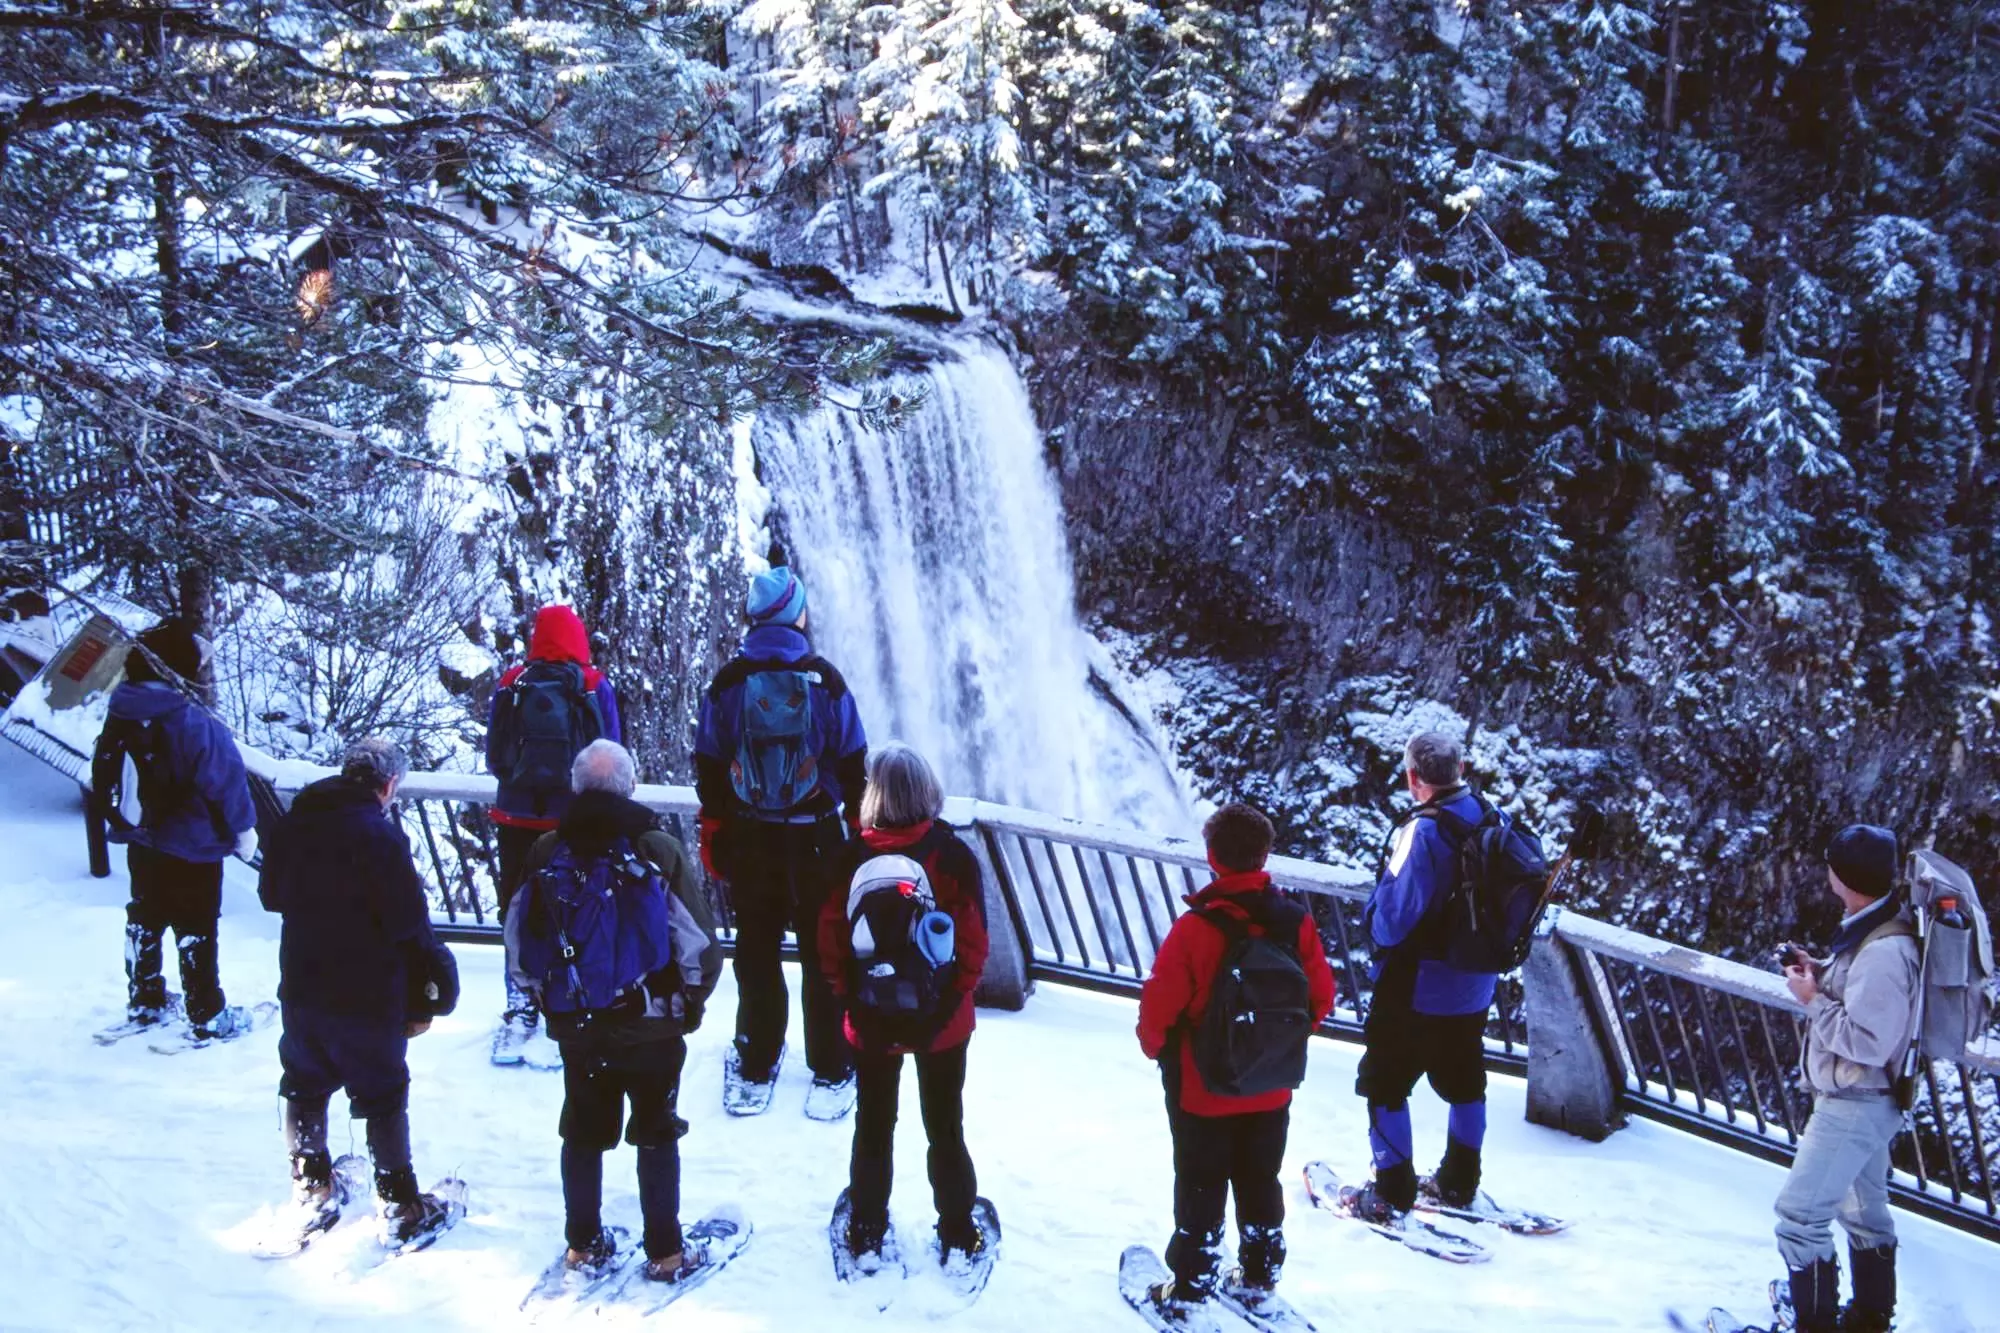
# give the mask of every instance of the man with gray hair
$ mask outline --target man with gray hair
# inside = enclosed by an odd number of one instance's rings
[[[279,990],[284,1028],[279,1044],[285,1133],[292,1161],[296,1229],[284,1244],[298,1247],[341,1219],[347,1184],[335,1173],[328,1149],[328,1108],[332,1092],[346,1088],[352,1117],[365,1120],[384,1245],[399,1250],[425,1246],[464,1211],[455,1180],[446,1200],[420,1191],[412,1164],[408,1115],[407,1041],[455,1006],[458,986],[455,960],[431,928],[426,890],[405,836],[388,809],[409,767],[400,745],[372,736],[347,747],[339,774],[305,787],[273,831],[265,851],[258,893],[266,909],[283,915]]]
[[[1450,734],[1427,729],[1410,738],[1404,754],[1404,780],[1417,805],[1395,830],[1386,867],[1364,913],[1374,951],[1374,990],[1364,1029],[1365,1049],[1358,1072],[1356,1091],[1367,1099],[1375,1178],[1356,1198],[1353,1211],[1369,1220],[1392,1223],[1415,1205],[1420,1186],[1413,1162],[1413,1130],[1407,1097],[1424,1076],[1450,1109],[1445,1153],[1439,1170],[1421,1184],[1449,1206],[1469,1207],[1478,1192],[1486,1117],[1483,1033],[1498,977],[1463,971],[1442,960],[1440,947],[1442,904],[1459,887],[1462,845],[1487,812],[1483,798],[1465,782],[1461,744]]]
[[[679,1220],[678,1090],[686,1053],[685,1036],[698,1026],[723,964],[713,919],[681,843],[660,828],[653,811],[630,798],[637,787],[634,761],[624,746],[600,738],[580,750],[571,767],[572,798],[555,830],[539,838],[526,857],[524,877],[505,923],[509,978],[533,997],[562,1053],[565,1097],[559,1124],[567,1247],[548,1279],[559,1290],[567,1271],[604,1275],[620,1262],[616,1237],[601,1222],[603,1154],[617,1144],[623,1120],[626,1140],[636,1146],[647,1278],[669,1283],[724,1255],[706,1252],[714,1234],[692,1229],[684,1238]]]

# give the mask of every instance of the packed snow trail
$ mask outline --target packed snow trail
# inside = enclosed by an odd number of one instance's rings
[[[120,1012],[123,875],[89,880],[75,789],[10,746],[0,745],[0,909],[8,947],[0,953],[0,1288],[5,1329],[498,1329],[524,1326],[518,1307],[562,1239],[556,1132],[560,1076],[491,1067],[486,1049],[500,999],[499,949],[459,946],[466,993],[460,1011],[411,1044],[414,1161],[425,1184],[455,1172],[470,1183],[470,1214],[431,1250],[381,1264],[370,1226],[351,1217],[293,1260],[252,1257],[256,1223],[287,1191],[276,1104],[276,1029],[167,1060],[134,1041],[103,1049],[89,1039]],[[683,1099],[686,1221],[734,1200],[756,1228],[754,1242],[726,1271],[676,1304],[656,1327],[736,1333],[940,1328],[1058,1333],[1143,1328],[1116,1291],[1118,1256],[1131,1243],[1163,1247],[1170,1230],[1169,1144],[1156,1072],[1136,1051],[1131,1002],[1044,985],[1021,1014],[982,1012],[972,1048],[965,1108],[980,1187],[1006,1219],[1006,1243],[990,1285],[973,1307],[935,1324],[952,1299],[936,1279],[914,1278],[885,1315],[838,1288],[826,1246],[826,1219],[844,1183],[851,1122],[815,1124],[800,1114],[808,1073],[794,1061],[768,1115],[735,1121],[720,1110],[721,1064],[735,1002],[726,981],[692,1047]],[[1393,1246],[1304,1202],[1300,1168],[1317,1156],[1358,1174],[1366,1157],[1363,1105],[1352,1095],[1355,1048],[1319,1041],[1295,1112],[1286,1168],[1291,1253],[1282,1293],[1323,1331],[1661,1330],[1667,1309],[1761,1311],[1778,1262],[1768,1224],[1780,1169],[1644,1121],[1596,1146],[1523,1123],[1521,1084],[1496,1078],[1487,1185],[1499,1199],[1569,1218],[1569,1233],[1530,1239],[1481,1228],[1492,1262],[1458,1269]],[[1996,1247],[1899,1212],[1904,1249],[1902,1333],[2000,1333],[1990,1282]],[[223,978],[233,1003],[268,998],[275,988],[277,920],[259,911],[248,872],[231,864],[221,942]],[[914,1080],[905,1078],[893,1208],[907,1252],[921,1254],[931,1217]],[[620,1147],[606,1164],[606,1222],[638,1228],[631,1149]],[[1427,1151],[1442,1140],[1444,1110],[1423,1091],[1413,1107]],[[616,1329],[620,1320],[567,1310],[536,1327]],[[336,1097],[331,1139],[335,1153],[363,1150]]]

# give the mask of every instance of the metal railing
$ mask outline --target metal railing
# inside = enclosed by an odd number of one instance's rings
[[[1805,1028],[1804,1011],[1778,975],[1564,912],[1555,931],[1581,965],[1600,1033],[1614,1055],[1613,1068],[1622,1072],[1627,1105],[1786,1161],[1811,1109],[1798,1078]],[[1892,1189],[1906,1204],[1957,1223],[1983,1218],[1982,1232],[2000,1238],[2000,1194],[1993,1148],[2000,1123],[2000,1049],[1990,1040],[1955,1062],[1928,1062],[1917,1087],[1911,1127],[1892,1149]]]
[[[1788,1160],[1811,1107],[1797,1085],[1803,1012],[1776,975],[1563,911],[1550,932],[1580,965],[1596,1028],[1629,1108],[1774,1160]],[[1204,849],[1195,841],[1112,829],[1008,806],[953,798],[943,812],[983,853],[1034,978],[1136,994],[1184,900],[1209,879]],[[1993,1150],[2000,1141],[2000,1042],[1926,1070],[1911,1131],[1896,1143],[1893,1191],[1905,1205],[2000,1241],[2000,1196]],[[399,812],[429,879],[440,926],[450,939],[497,940],[497,855],[485,808],[495,792],[490,777],[412,773],[402,788]],[[1372,991],[1361,912],[1370,884],[1359,872],[1279,856],[1268,866],[1278,886],[1308,897],[1339,983],[1338,1005],[1323,1030],[1350,1039],[1359,1035]],[[1535,1077],[1523,1013],[1535,1000],[1512,975],[1503,979],[1487,1031],[1490,1065]],[[326,770],[251,754],[253,781],[270,809]],[[696,796],[690,787],[649,785],[636,792],[690,848]],[[726,884],[706,881],[724,936],[733,935]]]

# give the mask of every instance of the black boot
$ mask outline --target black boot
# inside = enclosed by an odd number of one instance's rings
[[[1481,1178],[1481,1154],[1479,1149],[1467,1146],[1448,1136],[1444,1156],[1433,1180],[1439,1200],[1446,1205],[1455,1208],[1470,1208],[1476,1200]]]
[[[1247,1225],[1240,1228],[1238,1255],[1242,1286],[1265,1291],[1273,1290],[1280,1279],[1287,1252],[1282,1226]]]
[[[293,1099],[285,1099],[283,1106],[283,1125],[292,1166],[292,1178],[295,1196],[324,1194],[332,1182],[332,1165],[327,1143],[327,1110],[325,1104],[303,1105]]]
[[[1896,1300],[1896,1246],[1893,1242],[1884,1246],[1869,1248],[1850,1246],[1849,1250],[1853,1298],[1844,1311],[1839,1326],[1841,1333],[1886,1333],[1891,1328]]]
[[[184,1003],[189,1022],[198,1031],[206,1030],[220,1019],[226,1007],[226,1001],[219,983],[217,942],[214,927],[210,926],[203,934],[177,935],[180,975],[184,993]],[[214,1035],[228,1035],[225,1031]]]
[[[1826,1258],[1790,1272],[1789,1283],[1796,1321],[1796,1333],[1839,1333],[1838,1268],[1834,1259]]]
[[[1164,1260],[1174,1275],[1173,1299],[1184,1301],[1205,1300],[1214,1294],[1218,1282],[1223,1238],[1222,1227],[1218,1225],[1201,1236],[1178,1228],[1170,1240]]]
[[[128,1016],[135,1018],[159,1014],[167,1005],[167,994],[162,969],[162,932],[129,920],[126,930],[125,960],[128,983]]]

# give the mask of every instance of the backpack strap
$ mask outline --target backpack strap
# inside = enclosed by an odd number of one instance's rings
[[[720,696],[754,675],[774,671],[795,671],[819,674],[821,685],[837,700],[849,691],[839,671],[816,653],[794,661],[771,659],[751,659],[740,656],[733,658],[718,671],[707,691],[710,701],[719,701]]]

